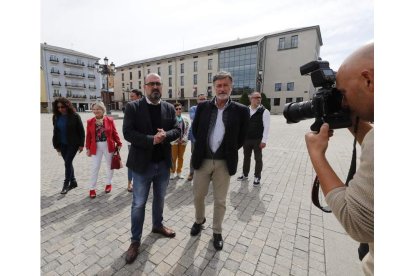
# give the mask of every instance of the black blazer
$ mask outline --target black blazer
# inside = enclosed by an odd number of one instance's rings
[[[85,132],[82,121],[79,114],[75,113],[70,115],[68,113],[67,130],[67,140],[69,145],[73,145],[77,147],[84,147],[85,139]],[[57,122],[58,116],[53,115],[52,119],[54,128],[53,131],[53,136],[52,141],[54,149],[61,149],[60,136],[61,134],[57,126]]]
[[[131,147],[128,156],[126,166],[134,171],[140,173],[144,173],[152,156],[154,134],[152,132],[152,125],[145,96],[141,99],[136,101],[130,102],[126,105],[125,113],[123,123],[123,134],[125,139],[131,143]],[[170,142],[175,140],[180,136],[180,131],[176,117],[175,110],[173,105],[164,101],[161,101],[161,124],[167,136],[161,145],[168,165],[172,167],[171,154],[171,147]]]
[[[236,173],[238,160],[238,151],[243,145],[247,133],[250,115],[249,110],[247,107],[241,104],[230,100],[228,105],[223,114],[223,119],[225,116],[228,120],[224,122],[225,126],[225,132],[222,143],[224,143],[227,168],[230,175],[234,175]],[[192,156],[192,164],[195,169],[199,169],[206,156],[206,152],[208,140],[208,134],[212,110],[217,108],[213,100],[200,103],[197,108],[195,117],[192,126],[193,134],[196,140]]]

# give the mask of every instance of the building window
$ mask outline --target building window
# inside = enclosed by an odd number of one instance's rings
[[[287,85],[287,91],[294,91],[294,82],[288,82]]]
[[[285,38],[283,37],[284,38],[279,38],[279,47],[277,48],[281,49],[284,49],[285,47]]]
[[[196,85],[197,85],[197,74],[194,74],[193,77],[193,84]]]
[[[281,88],[282,84],[280,83],[275,83],[275,91],[281,91]]]
[[[208,59],[208,70],[212,70],[212,59]]]
[[[169,98],[172,98],[172,89],[169,89],[168,92]]]
[[[198,61],[194,61],[193,68],[195,73],[196,72],[198,71]]]
[[[184,88],[181,88],[180,90],[181,94],[180,92],[181,95],[180,96],[181,98],[185,98],[184,92]]]
[[[280,106],[280,98],[274,98],[273,101],[273,105],[276,106]]]
[[[291,37],[291,47],[293,48],[297,48],[298,46],[298,35],[295,35]]]
[[[124,80],[124,74],[123,72],[121,76],[122,80],[123,82]]]
[[[169,65],[168,68],[169,75],[172,75],[172,65]]]
[[[147,69],[147,74],[150,74],[151,73],[151,69],[149,69],[151,68]]]
[[[141,79],[141,70],[139,70],[138,73],[138,78]]]
[[[296,102],[302,102],[303,101],[303,97],[297,97],[296,100]]]
[[[139,88],[139,89],[143,89],[140,87],[142,87],[141,85],[141,81],[138,82]]]
[[[288,103],[292,102],[292,98],[286,98],[286,103]]]
[[[159,76],[161,76],[161,67],[157,67],[157,71]]]
[[[180,85],[183,86],[184,86],[184,76],[180,76]]]
[[[130,80],[132,80],[132,72],[130,72]]]
[[[212,83],[212,73],[208,73],[208,83]]]
[[[172,87],[172,77],[169,77],[169,87]]]
[[[134,83],[130,82],[130,89],[133,89],[133,84]]]
[[[182,75],[184,72],[184,63],[181,63],[180,66],[180,71]]]

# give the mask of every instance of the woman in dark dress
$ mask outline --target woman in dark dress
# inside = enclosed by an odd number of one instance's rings
[[[59,97],[52,103],[53,111],[53,146],[62,157],[64,161],[65,169],[65,177],[61,194],[65,194],[70,190],[77,187],[77,184],[74,170],[72,162],[77,152],[82,152],[85,140],[85,132],[82,121],[69,100],[63,97]]]

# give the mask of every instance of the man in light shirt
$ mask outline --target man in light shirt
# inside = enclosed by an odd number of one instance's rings
[[[205,212],[205,198],[207,195],[210,182],[212,183],[214,200],[213,221],[213,245],[216,250],[222,250],[223,246],[222,231],[222,224],[226,209],[226,201],[231,175],[235,174],[237,169],[238,151],[243,145],[248,128],[249,118],[249,111],[247,107],[231,100],[230,95],[232,91],[233,80],[231,74],[227,72],[218,72],[213,79],[213,83],[216,95],[212,100],[203,102],[198,105],[192,127],[193,134],[195,138],[195,145],[192,157],[192,161],[194,168],[193,192],[194,196],[195,216],[195,222],[191,229],[191,236],[198,235],[202,229],[202,224],[206,223]]]
[[[250,118],[249,127],[246,139],[243,146],[244,155],[243,170],[243,174],[236,180],[242,181],[247,180],[250,168],[250,164],[252,152],[254,150],[255,166],[254,179],[253,186],[259,186],[260,184],[262,168],[263,168],[262,153],[262,149],[266,147],[267,140],[269,131],[270,119],[270,113],[261,103],[261,96],[260,92],[254,92],[249,95],[249,97],[251,104],[249,107],[250,113]]]

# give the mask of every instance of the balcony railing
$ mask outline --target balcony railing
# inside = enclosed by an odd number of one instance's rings
[[[95,79],[96,78],[95,75],[91,74],[88,74],[88,78],[91,79]]]
[[[89,85],[89,89],[96,89],[96,85]]]
[[[53,75],[60,75],[60,71],[58,70],[52,70],[49,72]]]
[[[84,84],[77,84],[69,83],[65,82],[65,86],[71,88],[85,89],[86,87],[86,85]]]
[[[85,76],[85,74],[83,73],[77,73],[64,71],[64,75],[68,77],[80,78],[84,78]]]
[[[67,58],[64,58],[63,61],[64,64],[78,67],[82,67],[86,65],[85,64],[84,62],[73,61]]]
[[[91,69],[95,69],[95,65],[93,64],[88,64],[87,67]]]
[[[54,63],[58,63],[59,61],[60,60],[56,57],[50,57],[49,61],[50,59],[50,62]]]
[[[52,83],[52,86],[61,86],[61,83],[59,82],[52,81],[51,85]]]

